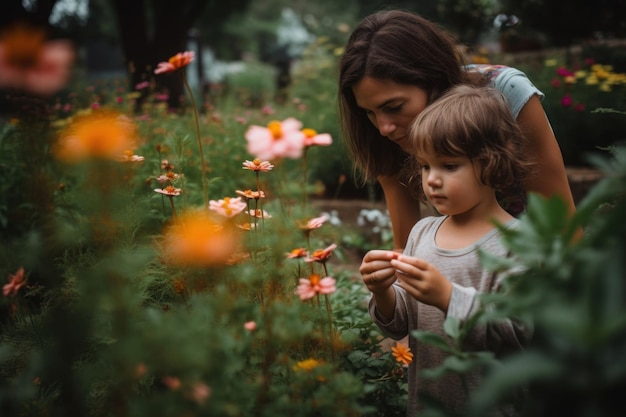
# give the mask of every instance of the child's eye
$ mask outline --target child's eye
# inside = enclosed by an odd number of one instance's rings
[[[444,166],[447,171],[455,171],[458,167],[458,165],[456,164],[445,164]]]
[[[429,165],[424,164],[420,164],[420,168],[422,171],[426,171],[430,169]]]

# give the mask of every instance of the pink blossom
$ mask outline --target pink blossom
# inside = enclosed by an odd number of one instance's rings
[[[572,98],[569,94],[562,97],[561,102],[562,106],[566,107],[570,107],[572,104]]]
[[[313,145],[322,146],[328,146],[332,144],[332,138],[330,134],[326,133],[322,134],[318,134],[314,129],[306,128],[302,130],[305,135],[304,144],[305,147],[315,146]]]
[[[267,219],[272,217],[269,213],[264,210],[259,209],[253,210],[255,209],[252,209],[248,211],[248,214],[252,217],[258,218]]]
[[[46,95],[51,95],[62,89],[70,79],[72,66],[75,54],[73,44],[64,40],[47,41],[44,28],[29,26],[22,24],[16,24],[5,29],[0,40],[0,88],[13,88],[35,94]]]
[[[292,259],[299,258],[307,257],[307,250],[304,248],[295,248],[290,251],[286,256],[288,259]]]
[[[191,386],[187,396],[198,404],[200,405],[204,404],[211,394],[211,388],[205,384],[201,382],[194,382]]]
[[[556,71],[559,76],[563,77],[574,76],[574,73],[571,71],[563,67],[559,67]]]
[[[254,159],[253,161],[246,160],[243,164],[243,169],[245,169],[255,171],[268,172],[274,168],[274,164],[273,166],[269,161],[262,161],[258,159]]]
[[[331,277],[326,277],[322,278],[317,274],[311,274],[308,279],[306,278],[299,278],[300,283],[296,289],[296,293],[300,298],[302,300],[313,298],[316,294],[330,294],[336,292],[336,285],[335,287],[336,280]]]
[[[180,195],[182,190],[180,188],[176,188],[172,186],[168,186],[163,189],[154,189],[155,192],[166,195],[171,197]]]
[[[231,218],[237,215],[247,208],[247,202],[242,201],[241,197],[232,198],[226,197],[218,200],[211,200],[209,203],[209,209],[214,211],[226,217]]]
[[[141,82],[135,85],[135,89],[137,90],[141,90],[149,87],[150,85],[151,84],[147,81],[143,81],[145,82]]]
[[[303,152],[305,135],[301,130],[302,123],[294,118],[288,118],[281,122],[277,121],[270,122],[267,127],[253,125],[249,127],[245,134],[248,144],[247,149],[250,154],[261,160],[272,160],[278,158],[285,158],[296,159],[301,157]]]
[[[256,330],[257,326],[256,322],[252,321],[247,321],[249,322],[244,323],[244,328],[249,331],[253,331]]]
[[[319,228],[328,220],[328,216],[324,215],[318,217],[307,220],[309,221],[304,222],[300,222],[298,225],[301,230],[308,231]]]
[[[578,103],[575,107],[574,111],[575,110],[577,112],[583,112],[585,109],[585,105],[581,103]]]
[[[26,282],[25,272],[23,267],[20,267],[15,274],[9,274],[8,281],[9,279],[9,283],[4,285],[2,290],[5,297],[12,297],[16,295],[19,290]]]

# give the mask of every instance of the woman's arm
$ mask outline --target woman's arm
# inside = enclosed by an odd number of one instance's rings
[[[557,195],[562,196],[572,215],[575,210],[575,206],[566,171],[561,151],[551,126],[545,114],[542,104],[537,96],[532,96],[519,113],[517,121],[528,140],[529,149],[531,156],[536,161],[536,173],[529,178],[524,184],[525,191],[538,193],[546,197]]]
[[[401,184],[396,176],[380,176],[378,180],[384,192],[386,204],[392,225],[394,251],[402,251],[406,245],[409,234],[414,225],[421,217],[421,208],[419,199],[412,196],[407,188]]]

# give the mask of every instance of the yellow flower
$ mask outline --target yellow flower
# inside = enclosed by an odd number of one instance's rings
[[[298,371],[304,371],[309,372],[311,371],[320,365],[320,361],[317,360],[312,358],[310,358],[305,360],[297,362],[293,367],[293,370],[297,372]]]
[[[401,343],[396,343],[396,345],[391,348],[392,354],[396,360],[396,361],[405,365],[409,365],[412,361],[413,357],[413,353],[411,351],[409,347]]]

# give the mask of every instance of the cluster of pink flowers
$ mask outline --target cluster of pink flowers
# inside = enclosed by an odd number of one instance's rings
[[[287,158],[292,159],[297,159],[301,157],[306,149],[311,146],[327,146],[332,144],[332,137],[329,133],[318,134],[315,130],[307,128],[303,129],[303,123],[294,118],[288,118],[282,121],[272,121],[266,126],[253,125],[249,127],[245,134],[248,144],[247,149],[250,154],[261,160],[270,160]]]

